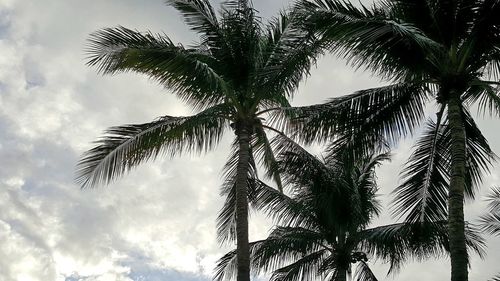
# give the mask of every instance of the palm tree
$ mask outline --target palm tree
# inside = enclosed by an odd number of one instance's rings
[[[480,224],[483,232],[500,237],[500,187],[495,187],[487,197],[488,204],[488,208],[486,213],[480,217]],[[500,281],[500,273],[491,280],[492,281]]]
[[[404,182],[396,192],[395,213],[406,217],[409,222],[447,219],[450,234],[451,266],[451,281],[464,281],[468,279],[468,259],[465,240],[464,199],[473,198],[482,174],[487,169],[494,158],[494,154],[469,112],[472,105],[476,104],[481,112],[500,117],[499,75],[500,68],[500,0],[385,0],[377,2],[371,7],[355,6],[345,1],[335,0],[304,0],[298,5],[302,10],[305,29],[318,31],[329,44],[330,50],[356,67],[362,67],[372,71],[390,83],[386,86],[362,91],[349,96],[335,99],[324,105],[303,108],[297,114],[308,117],[300,132],[306,140],[330,138],[333,133],[350,132],[350,140],[369,143],[382,137],[394,142],[401,137],[411,135],[425,118],[425,106],[433,101],[437,107],[437,117],[428,121],[423,137],[419,142],[404,172]]]
[[[214,148],[228,129],[232,129],[236,135],[233,147],[233,157],[226,166],[226,179],[224,192],[229,196],[228,200],[234,204],[230,212],[221,213],[222,221],[235,223],[220,223],[219,235],[227,235],[220,240],[236,239],[238,255],[238,280],[249,280],[248,215],[248,179],[255,177],[254,155],[259,157],[259,161],[267,170],[267,174],[281,187],[280,178],[276,171],[275,158],[266,132],[273,129],[267,125],[264,118],[271,109],[290,105],[288,101],[309,69],[320,49],[315,45],[318,41],[295,28],[291,21],[292,13],[282,13],[264,26],[249,0],[232,0],[224,2],[218,17],[208,0],[170,0],[166,2],[179,11],[188,26],[199,35],[200,40],[196,45],[189,47],[174,43],[166,34],[141,33],[124,27],[108,28],[95,32],[90,36],[88,50],[89,57],[88,64],[95,67],[103,74],[113,74],[131,71],[144,74],[172,91],[198,113],[186,117],[163,116],[150,123],[119,126],[108,129],[95,147],[85,153],[78,164],[78,181],[84,188],[110,182],[141,163],[164,155],[173,156],[186,151],[203,152]]]
[[[251,243],[251,256],[253,267],[257,272],[273,270],[271,280],[277,281],[314,280],[325,280],[346,281],[351,272],[352,264],[357,264],[356,280],[377,280],[367,263],[369,255],[390,262],[389,272],[395,271],[408,259],[421,259],[431,256],[439,256],[447,251],[447,234],[444,220],[435,224],[415,223],[399,223],[369,228],[370,222],[381,212],[377,192],[375,169],[381,162],[389,159],[389,153],[373,154],[358,160],[343,152],[329,157],[322,161],[291,142],[278,159],[284,182],[292,187],[291,197],[277,191],[262,182],[258,182],[256,207],[266,210],[278,223],[267,239]],[[234,278],[236,250],[221,258],[216,269],[215,279],[221,280]],[[468,242],[471,247],[481,252],[482,243],[478,236],[471,231]]]

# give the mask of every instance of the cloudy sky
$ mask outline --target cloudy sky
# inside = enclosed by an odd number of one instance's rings
[[[148,122],[161,115],[181,115],[193,113],[166,90],[142,76],[131,74],[101,77],[85,65],[84,43],[90,33],[100,28],[120,25],[141,30],[163,31],[175,41],[190,44],[194,39],[173,9],[164,5],[162,0],[108,0],[104,1],[48,0],[0,0],[0,280],[10,281],[27,280],[93,280],[169,280],[192,281],[210,280],[214,263],[229,247],[221,249],[215,241],[215,218],[223,201],[219,195],[220,171],[226,159],[230,139],[225,139],[217,150],[202,156],[188,155],[174,159],[163,159],[140,167],[116,182],[106,187],[83,191],[73,182],[76,160],[106,128],[113,125]],[[361,72],[355,72],[340,61],[328,57],[321,60],[309,79],[303,84],[293,103],[302,105],[321,102],[328,98],[379,85],[379,81]],[[411,263],[400,275],[385,277],[385,264],[375,263],[374,268],[381,280],[445,280],[449,278],[449,260],[441,260]],[[378,175],[384,198],[398,183],[397,173],[410,151],[412,140],[405,140],[395,149],[393,161],[379,169]],[[485,260],[472,258],[471,280],[485,280],[499,270],[500,238],[488,240],[489,254]],[[498,120],[480,119],[479,123],[496,152],[500,152],[500,138]],[[266,19],[288,4],[288,0],[253,0],[256,7]],[[253,215],[251,225],[251,239],[264,238],[268,233],[270,223],[264,217]],[[485,205],[479,201],[468,206],[467,218],[473,220]],[[500,181],[497,165],[485,181],[483,190]],[[385,214],[378,220],[378,224],[390,222],[390,216]]]

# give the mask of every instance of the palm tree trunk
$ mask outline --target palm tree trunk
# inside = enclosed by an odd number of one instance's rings
[[[347,281],[347,271],[349,264],[350,260],[346,260],[342,258],[340,262],[341,263],[337,265],[337,274],[335,278],[335,281]],[[338,248],[341,252],[341,253],[345,254],[344,249],[346,234],[344,231],[340,230],[340,233],[337,239],[338,239]],[[347,259],[347,257],[343,257],[345,258]]]
[[[452,155],[451,164],[451,175],[449,191],[448,206],[448,223],[449,241],[451,261],[451,281],[468,281],[468,258],[465,237],[464,210],[464,197],[466,169],[466,139],[465,130],[462,117],[461,102],[458,94],[451,93],[448,103],[448,115],[451,134],[451,151]]]
[[[249,249],[248,226],[248,172],[250,160],[249,137],[249,128],[244,125],[238,127],[236,131],[239,146],[236,184],[236,227],[237,249],[237,281],[250,281],[250,260]]]
[[[342,269],[338,269],[337,275],[335,279],[335,281],[347,281],[347,270]]]

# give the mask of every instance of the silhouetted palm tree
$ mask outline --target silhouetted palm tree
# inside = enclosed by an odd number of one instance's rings
[[[268,126],[264,117],[273,108],[289,106],[289,100],[320,49],[314,45],[317,41],[293,27],[290,13],[283,13],[263,26],[250,1],[242,0],[225,1],[217,17],[208,0],[170,0],[166,2],[181,13],[187,25],[200,36],[200,40],[195,46],[187,47],[173,43],[166,34],[141,33],[124,27],[108,28],[93,33],[89,40],[89,66],[95,66],[102,74],[113,74],[130,71],[146,75],[173,92],[199,113],[183,117],[163,116],[150,123],[119,126],[110,128],[98,142],[97,146],[84,154],[78,165],[78,181],[84,187],[96,186],[101,183],[108,183],[141,163],[164,155],[173,156],[185,151],[201,152],[213,149],[227,130],[232,129],[236,136],[233,147],[233,154],[226,167],[226,183],[223,191],[233,205],[229,212],[221,213],[219,234],[223,240],[236,238],[238,253],[238,280],[249,280],[248,217],[248,178],[255,177],[254,155],[258,156],[260,161],[277,184],[281,186],[272,149],[266,131],[273,129]]]
[[[265,210],[279,222],[267,239],[251,243],[251,261],[256,272],[273,270],[271,280],[281,281],[310,280],[327,280],[346,281],[351,271],[352,264],[357,264],[356,280],[377,280],[367,263],[369,256],[381,259],[390,263],[390,272],[398,269],[408,259],[422,259],[432,256],[440,256],[448,250],[446,224],[443,220],[434,224],[420,223],[400,223],[369,228],[370,223],[380,213],[380,205],[378,199],[375,169],[382,161],[390,159],[388,153],[377,154],[371,153],[363,159],[355,159],[344,151],[328,157],[323,161],[315,157],[296,145],[290,142],[285,151],[278,159],[281,171],[286,183],[292,187],[290,197],[260,182],[255,195],[258,208]],[[235,251],[226,254],[220,261],[216,269],[216,279],[221,280],[234,278],[235,268]],[[471,231],[469,237],[469,245],[481,253],[482,240]]]
[[[399,137],[410,135],[425,118],[425,106],[433,100],[436,104],[438,113],[435,121],[428,120],[424,135],[420,141],[404,172],[404,182],[396,192],[396,213],[407,216],[409,222],[448,219],[450,234],[451,260],[451,280],[464,281],[468,279],[468,261],[464,231],[464,198],[474,198],[475,185],[480,182],[482,170],[487,169],[494,157],[486,140],[469,113],[470,105],[477,104],[481,112],[500,116],[500,96],[498,91],[500,70],[500,0],[390,0],[378,1],[371,7],[355,6],[345,1],[329,0],[303,0],[299,6],[304,12],[306,29],[315,30],[328,40],[330,49],[356,67],[363,67],[390,81],[391,85],[357,92],[352,95],[336,99],[320,107],[303,108],[302,114],[308,113],[310,117],[301,134],[307,139],[328,138],[333,133],[341,131],[364,135],[351,138],[362,142],[376,141],[380,136],[395,142]]]

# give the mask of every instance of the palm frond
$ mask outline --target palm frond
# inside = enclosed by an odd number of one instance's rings
[[[498,43],[500,39],[500,35],[498,33],[498,27],[500,24],[497,15],[500,11],[500,3],[497,1],[470,1],[470,2],[466,10],[469,10],[474,16],[469,20],[467,28],[468,30],[467,35],[461,48],[464,64],[470,65],[471,69],[476,71],[481,68],[492,60],[492,56],[498,49]]]
[[[405,220],[410,222],[439,221],[447,218],[448,189],[450,177],[451,153],[451,137],[449,128],[446,124],[447,120],[443,120],[443,124],[437,124],[428,119],[427,127],[417,144],[415,150],[408,161],[402,173],[404,181],[394,192],[393,209],[393,214],[399,217],[405,217]],[[465,190],[466,196],[473,199],[476,192],[481,183],[484,172],[488,171],[496,157],[485,138],[466,109],[464,108],[463,113],[467,138],[466,145],[467,180]]]
[[[486,58],[487,62],[483,69],[485,76],[496,81],[500,80],[500,48],[498,47],[497,47],[494,52],[495,53],[488,55],[490,56]]]
[[[323,234],[307,229],[299,227],[287,227],[277,226],[271,233],[268,238],[261,243],[252,252],[252,265],[260,270],[267,271],[275,270],[287,265],[291,261],[297,261],[307,255],[324,250],[322,245],[323,239]]]
[[[279,155],[278,159],[284,180],[287,185],[291,185],[298,192],[304,187],[310,188],[316,183],[320,187],[321,182],[325,187],[335,182],[336,175],[318,158],[310,154],[304,149],[297,146],[294,150],[288,150]]]
[[[276,93],[281,93],[287,96],[291,96],[304,78],[309,75],[309,70],[323,50],[323,44],[313,33],[305,31],[298,26],[295,19],[296,15],[295,10],[287,13],[283,12],[271,22],[267,29],[268,35],[264,48],[264,60],[262,68],[258,76],[261,82],[261,87],[259,91],[266,96],[273,95]]]
[[[427,89],[425,85],[419,82],[414,83],[399,83],[382,87],[359,91],[351,95],[335,98],[324,104],[287,109],[275,112],[273,121],[279,126],[285,126],[281,130],[286,132],[291,131],[297,131],[301,140],[307,142],[332,140],[335,136],[340,135],[354,141],[357,137],[368,136],[374,138],[367,146],[373,147],[373,142],[382,142],[386,140],[394,143],[399,137],[411,134],[415,127],[419,125],[425,115],[423,105],[427,99]],[[291,124],[285,120],[285,113],[296,117]]]
[[[262,126],[256,127],[255,138],[255,143],[252,144],[255,155],[259,159],[260,164],[266,169],[266,177],[273,180],[276,183],[278,190],[283,191],[283,187],[279,170],[279,168],[271,142],[268,138],[267,135]]]
[[[493,211],[500,210],[500,187],[494,187],[487,197],[488,207],[490,211]]]
[[[222,245],[236,240],[236,183],[237,171],[238,155],[239,149],[237,140],[234,140],[232,147],[231,154],[223,169],[223,174],[224,182],[221,189],[221,195],[226,196],[225,202],[216,219],[217,237],[218,242]],[[258,187],[257,186],[258,180],[257,171],[252,151],[248,154],[251,155],[250,164],[247,176],[248,194],[249,204],[256,204]]]
[[[360,167],[359,171],[360,171],[359,175],[357,179],[358,186],[364,186],[369,187],[375,190],[377,186],[376,181],[376,176],[374,170],[385,162],[391,160],[391,152],[384,152],[379,154],[372,153],[370,156],[365,158],[360,161]]]
[[[403,217],[410,222],[428,222],[444,220],[447,218],[448,181],[450,176],[449,171],[449,160],[451,156],[448,148],[447,131],[443,125],[428,119],[426,128],[421,137],[415,146],[416,148],[410,157],[402,173],[403,183],[397,187],[394,192],[393,207],[393,214],[399,217]]]
[[[355,67],[369,69],[381,76],[387,79],[402,79],[408,77],[412,77],[413,73],[408,71],[408,66],[413,64],[413,68],[427,69],[429,67],[421,62],[426,62],[425,57],[429,49],[441,51],[442,47],[436,42],[429,38],[417,27],[411,24],[395,20],[388,19],[363,20],[350,22],[341,26],[337,29],[331,30],[327,36],[330,35],[336,41],[331,45],[333,50],[337,49],[338,55],[348,60],[349,63]],[[339,41],[336,32],[342,33],[342,29],[346,30]],[[411,49],[412,56],[404,55]]]
[[[292,187],[293,200],[302,205],[302,212],[309,214],[308,217],[316,223],[307,227],[317,227],[320,222],[326,224],[322,226],[333,231],[338,226],[333,226],[338,224],[348,228],[351,224],[355,230],[362,225],[369,222],[373,215],[378,213],[380,206],[375,198],[376,188],[374,168],[389,158],[389,154],[370,155],[371,157],[351,163],[351,160],[344,157],[344,153],[330,157],[323,161],[312,155],[296,143],[283,136],[277,136],[283,138],[278,145],[280,153],[278,159],[280,168],[285,184]],[[276,215],[283,223],[297,222],[306,223],[297,219],[295,211],[290,214],[278,212]],[[356,209],[362,209],[359,213]]]
[[[212,48],[220,48],[223,42],[223,35],[216,15],[211,4],[208,0],[165,0],[167,4],[172,6],[182,14],[187,25],[194,31],[202,34],[199,34],[204,37],[206,43]]]
[[[260,116],[272,111],[282,108],[286,108],[291,107],[290,101],[289,101],[288,97],[281,93],[276,92],[274,95],[269,92],[265,91],[256,95],[255,101],[259,103],[257,115]]]
[[[282,175],[286,185],[294,186],[296,190],[300,190],[302,186],[309,184],[313,178],[321,173],[327,173],[328,170],[323,162],[319,159],[311,154],[291,138],[276,130],[273,131],[278,132],[272,140],[271,145],[277,156],[277,160],[280,172]]]
[[[382,209],[381,203],[377,198],[378,185],[377,184],[377,177],[375,171],[376,167],[380,166],[384,161],[390,161],[391,157],[390,151],[378,154],[372,154],[371,157],[367,157],[359,164],[358,164],[354,170],[356,189],[358,193],[358,200],[360,208],[357,213],[360,218],[362,218],[358,223],[365,228],[372,218],[378,216]]]
[[[367,227],[371,220],[379,214],[381,210],[380,202],[377,198],[378,185],[377,186],[375,169],[385,161],[390,160],[390,154],[387,147],[383,148],[372,149],[362,154],[358,154],[355,145],[346,144],[343,139],[338,139],[330,145],[328,151],[329,155],[324,159],[328,166],[334,168],[334,171],[343,179],[334,183],[341,187],[342,192],[336,196],[341,198],[340,202],[335,202],[337,206],[345,205],[342,212],[340,213],[341,217],[336,219],[342,222],[343,227],[347,229],[351,232]]]
[[[486,255],[486,244],[484,239],[482,236],[483,233],[476,226],[466,222],[465,229],[465,240],[468,251],[470,253],[472,252],[476,254],[482,259],[484,259]],[[448,248],[449,250],[449,245]]]
[[[229,190],[224,192],[224,194],[226,197],[223,206],[219,212],[216,220],[217,238],[218,244],[223,245],[229,243],[236,240],[236,192],[234,178],[231,182],[233,184]],[[254,182],[248,181],[249,186]],[[228,183],[225,184],[229,185]]]
[[[270,217],[278,224],[289,226],[301,226],[310,229],[318,229],[319,227],[315,214],[302,203],[295,200],[260,181],[257,181],[257,193],[255,203],[255,208],[266,213]]]
[[[365,67],[372,70],[378,74],[388,78],[402,78],[408,76],[408,69],[425,68],[425,60],[428,50],[441,50],[441,46],[415,25],[400,20],[392,15],[398,9],[393,6],[401,5],[403,0],[396,3],[382,2],[375,5],[370,9],[362,5],[359,8],[345,1],[327,0],[307,1],[302,6],[309,15],[306,19],[311,27],[321,33],[328,39],[332,41],[330,49],[340,56],[345,58],[353,65],[357,67]],[[406,56],[409,51],[413,56]]]
[[[359,214],[354,211],[355,204],[359,203],[352,194],[357,194],[348,183],[350,179],[346,179],[342,170],[338,165],[331,165],[323,163],[318,159],[306,153],[301,153],[285,152],[280,161],[283,172],[282,174],[285,182],[293,187],[292,198],[303,205],[308,214],[313,214],[311,217],[316,219],[316,224],[324,229],[328,229],[334,233],[339,229],[350,226],[355,220],[350,220]]]
[[[481,216],[479,220],[481,230],[489,234],[494,235],[500,236],[500,187],[495,187],[487,197],[488,205],[488,212]]]
[[[252,79],[255,75],[255,73],[262,58],[261,53],[261,40],[263,36],[261,25],[260,18],[256,16],[256,12],[251,5],[251,2],[230,0],[232,1],[225,1],[222,7],[222,19],[220,23],[224,33],[225,41],[228,47],[220,50],[222,52],[216,55],[217,59],[220,60],[220,71],[224,73],[224,76],[233,83],[235,90],[241,94],[248,93],[249,87],[254,86]],[[245,99],[245,96],[240,97]]]
[[[361,131],[355,132],[359,130],[354,130],[341,133],[336,136],[334,141],[329,143],[325,151],[326,155],[325,160],[329,161],[333,155],[342,155],[346,161],[354,163],[359,160],[364,161],[374,156],[375,153],[384,153],[389,150],[390,146],[384,136],[378,135],[372,135],[366,134]]]
[[[246,0],[228,0],[223,4],[225,4],[225,8],[229,9],[233,9],[244,15],[249,14],[254,12],[252,4],[253,4],[252,1]]]
[[[445,252],[446,239],[445,228],[445,224],[411,224],[399,223],[395,224],[382,226],[365,230],[359,233],[360,247],[366,253],[390,263],[389,273],[399,270],[402,264],[409,260],[413,259],[422,260],[429,257],[437,257],[442,256]]]
[[[296,261],[273,272],[271,276],[270,281],[288,281],[311,280],[315,280],[321,265],[321,262],[324,258],[326,250],[321,250],[316,252],[309,254]]]
[[[449,250],[447,226],[447,221],[440,221],[418,223],[400,223],[372,228],[359,232],[357,238],[359,242],[359,247],[368,254],[390,263],[389,273],[399,270],[402,264],[410,260],[415,260],[420,261],[432,257],[439,257],[448,254]],[[465,230],[466,242],[469,251],[474,252],[483,258],[485,252],[485,242],[474,227],[467,225]]]
[[[131,71],[142,73],[155,80],[169,89],[173,90],[178,96],[198,109],[205,108],[222,102],[228,91],[226,81],[213,68],[214,60],[208,55],[195,50],[188,50],[180,45],[176,45],[165,35],[155,35],[151,33],[142,33],[123,27],[102,29],[90,35],[87,51],[88,55],[88,65],[97,67],[100,73],[111,74]]]
[[[252,270],[255,274],[278,269],[273,276],[284,268],[290,268],[286,273],[291,273],[299,269],[295,268],[301,263],[301,270],[305,271],[309,268],[314,266],[313,261],[319,262],[325,253],[325,250],[318,249],[321,238],[319,234],[303,228],[277,227],[269,236],[266,240],[262,240],[250,243],[250,247]],[[214,280],[230,280],[235,278],[237,269],[236,266],[236,251],[234,250],[221,257],[218,262],[215,271]],[[294,266],[287,267],[288,262],[299,259],[303,262],[294,263]]]
[[[483,91],[479,92],[478,103],[478,110],[484,114],[487,113],[492,116],[500,117],[500,92],[498,87],[493,87],[485,83],[482,86]]]
[[[495,276],[491,279],[488,281],[500,281],[500,274],[499,274]]]
[[[478,127],[470,113],[464,107],[463,112],[465,123],[464,125],[467,138],[466,141],[466,168],[466,179],[467,177],[465,192],[467,197],[474,199],[476,192],[481,185],[485,173],[489,171],[493,164],[498,158],[496,154],[492,150],[486,138]]]
[[[378,280],[372,271],[367,263],[363,261],[359,261],[356,270],[353,280],[358,281],[378,281]]]
[[[236,250],[232,250],[219,259],[214,270],[213,280],[221,281],[225,281],[236,280],[237,272],[237,254]],[[260,241],[250,242],[249,245],[250,253],[253,253],[254,249],[260,246],[258,245],[262,243],[266,240],[258,240]],[[257,269],[255,267],[251,267],[251,270],[255,273]]]
[[[128,125],[113,127],[107,130],[105,135],[97,142],[97,146],[84,153],[77,165],[77,181],[83,187],[91,187],[103,183],[109,183],[142,162],[154,159],[161,154],[172,156],[182,153],[183,151],[202,152],[215,147],[219,142],[224,131],[229,126],[227,117],[231,110],[224,104],[210,108],[195,115],[186,117],[180,117],[164,116],[151,123]]]
[[[237,255],[236,250],[232,250],[234,251],[229,252],[219,259],[214,270],[214,275],[212,279],[219,281],[228,281],[236,279],[237,267],[237,261],[236,259]],[[251,250],[254,242],[249,244]]]

